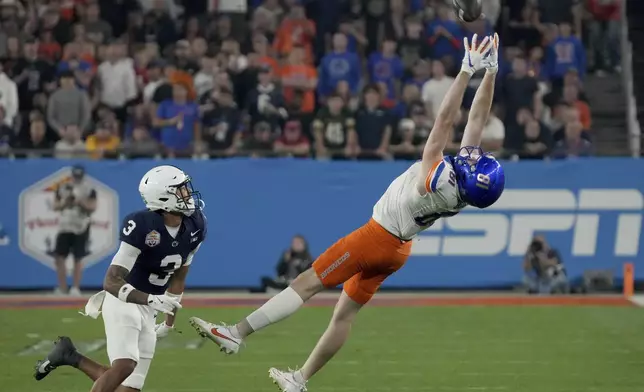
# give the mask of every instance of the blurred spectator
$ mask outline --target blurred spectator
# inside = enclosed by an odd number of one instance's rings
[[[571,123],[575,123],[579,122],[583,129],[583,123],[581,123],[581,118],[579,110],[574,106],[569,105],[562,101],[561,105],[559,108],[557,115],[558,124],[556,124],[560,126],[553,128],[554,132],[552,133],[554,142],[558,142],[564,140],[566,137],[566,126]],[[581,137],[586,140],[591,141],[590,132],[585,129],[581,131]]]
[[[389,0],[389,9],[384,24],[385,40],[391,40],[395,42],[401,39],[405,36],[405,23],[406,5],[404,0]]]
[[[422,102],[420,99],[420,90],[415,84],[409,84],[404,87],[401,99],[396,106],[392,109],[391,114],[400,119],[404,118],[408,116],[412,104],[420,103],[422,106]]]
[[[525,4],[521,10],[520,14],[510,18],[509,24],[509,30],[508,39],[503,41],[506,46],[518,46],[529,50],[542,44],[542,32],[544,28],[540,21],[540,14],[538,8],[529,2],[523,2]]]
[[[315,152],[317,158],[335,157],[333,158],[348,157],[353,156],[353,150],[356,144],[355,121],[350,110],[346,108],[343,99],[337,94],[332,94],[328,98],[326,107],[322,107],[317,113],[313,125],[313,129],[315,141]]]
[[[590,45],[592,54],[591,58],[592,66],[601,77],[605,71],[618,71],[621,69],[620,60],[620,51],[621,47],[620,40],[620,25],[622,0],[588,0],[588,7],[593,19],[589,20]]]
[[[592,145],[590,141],[582,137],[583,127],[580,121],[576,120],[568,122],[565,126],[565,138],[562,140],[558,140],[555,145],[553,151],[553,157],[558,159],[580,157],[588,157],[592,155]]]
[[[324,56],[321,61],[320,68],[320,78],[318,86],[318,93],[323,99],[336,90],[339,82],[344,81],[348,83],[348,86],[352,94],[357,93],[360,84],[361,70],[360,60],[356,54],[352,53],[347,50],[347,38],[344,34],[338,33],[333,36],[332,51]]]
[[[33,109],[33,101],[36,94],[41,91],[52,91],[55,87],[55,69],[50,63],[38,58],[38,42],[31,40],[24,43],[24,55],[16,64],[13,69],[14,79],[18,89],[19,105],[21,111],[29,111]]]
[[[154,125],[161,129],[161,141],[166,153],[168,157],[173,158],[179,156],[188,156],[192,155],[192,148],[194,144],[198,144],[201,140],[201,129],[199,119],[199,109],[197,104],[188,100],[188,90],[183,84],[174,84],[172,99],[163,101],[158,107],[154,121]]]
[[[425,83],[430,80],[431,72],[431,63],[423,59],[419,59],[419,60],[415,62],[410,70],[410,78],[406,80],[406,83],[415,85],[422,93]]]
[[[426,106],[426,111],[432,121],[436,118],[441,104],[450,87],[454,80],[452,77],[446,76],[444,64],[439,60],[434,60],[432,63],[432,77],[422,86],[422,99]]]
[[[89,153],[89,156],[93,159],[100,159],[108,157],[115,157],[118,148],[120,144],[120,138],[115,133],[110,124],[102,123],[98,125],[94,134],[87,137],[86,144],[86,148]]]
[[[400,87],[400,81],[403,77],[404,69],[403,63],[396,54],[396,42],[392,39],[385,39],[382,45],[381,52],[372,53],[368,61],[368,67],[369,73],[372,83],[382,84],[386,85],[387,91],[386,99],[390,100],[395,100]]]
[[[392,120],[387,111],[381,106],[382,98],[380,91],[377,87],[372,85],[366,87],[363,94],[363,106],[359,108],[355,116],[356,120],[356,128],[357,142],[358,146],[354,150],[354,154],[358,155],[362,158],[371,159],[375,158],[384,159],[389,157],[389,144],[392,133],[391,124]]]
[[[592,121],[590,109],[589,105],[585,102],[579,99],[579,91],[576,86],[572,85],[564,86],[563,95],[563,101],[569,105],[577,109],[579,115],[579,119],[582,125],[585,130],[590,130],[592,125]]]
[[[85,10],[84,25],[83,25],[88,38],[96,44],[103,44],[109,41],[112,37],[112,28],[110,24],[100,18],[100,9],[98,4],[94,3],[89,3]]]
[[[309,156],[310,150],[310,143],[308,139],[302,131],[302,127],[300,122],[291,120],[286,123],[282,134],[274,143],[274,151],[281,155],[285,154],[290,156],[301,157],[305,157]]]
[[[215,86],[214,79],[219,70],[216,64],[215,60],[209,57],[202,57],[200,61],[200,67],[199,71],[195,74],[194,81],[194,85],[196,93],[198,98],[200,98],[211,91]]]
[[[45,121],[40,113],[31,120],[28,126],[28,130],[27,134],[20,135],[20,139],[17,141],[16,148],[26,151],[16,155],[22,157],[34,158],[51,156],[51,150],[54,146],[53,141],[47,137],[47,130]]]
[[[548,46],[546,56],[546,71],[552,81],[553,84],[562,84],[564,75],[571,69],[576,69],[582,78],[586,71],[586,51],[580,39],[572,34],[572,27],[569,22],[564,22],[559,25],[559,36]]]
[[[5,114],[4,110],[0,105],[0,156],[7,156],[11,152],[11,148],[15,143],[16,135],[13,129],[4,123],[4,118]]]
[[[44,29],[40,33],[39,37],[39,41],[38,54],[44,59],[48,61],[53,62],[57,61],[61,56],[62,52],[62,48],[60,44],[56,41],[51,30]]]
[[[61,139],[55,144],[54,151],[54,156],[59,159],[67,159],[80,158],[85,156],[86,148],[85,144],[81,138],[81,132],[78,126],[70,124],[64,127],[61,131]]]
[[[445,4],[439,4],[437,7],[437,17],[428,25],[426,29],[430,45],[432,45],[432,52],[433,59],[439,59],[445,62],[445,64],[450,64],[447,68],[451,71],[452,66],[460,60],[462,48],[463,32],[459,24],[455,22],[455,16],[451,8]]]
[[[531,119],[526,122],[524,127],[523,144],[518,154],[519,159],[544,159],[549,155],[552,144],[552,139],[550,135],[550,131],[544,127],[541,126],[538,121]]]
[[[91,118],[91,105],[90,100],[86,92],[76,87],[74,75],[71,71],[65,71],[60,74],[59,81],[60,86],[50,97],[47,106],[47,120],[50,126],[61,136],[68,126],[74,126],[82,130],[87,129]]]
[[[481,146],[485,152],[489,152],[496,153],[500,152],[503,146],[505,135],[505,124],[497,116],[495,110],[491,110],[486,123],[483,129],[481,142]]]
[[[260,69],[258,77],[258,82],[255,88],[248,93],[246,104],[246,110],[250,117],[251,126],[254,128],[258,122],[266,122],[270,125],[272,130],[275,130],[281,120],[289,116],[284,107],[284,98],[282,94],[273,82],[273,73],[269,67],[264,66]]]
[[[534,118],[539,118],[541,110],[541,99],[537,79],[527,74],[527,61],[523,58],[515,58],[512,64],[512,73],[506,77],[503,87],[503,96],[505,104],[505,122],[506,126],[513,127],[516,121],[519,110],[524,109],[528,109]],[[506,136],[504,144],[508,148],[512,149],[521,145],[521,133],[509,132]]]
[[[214,98],[213,108],[205,112],[203,116],[204,129],[203,132],[203,138],[209,150],[218,154],[222,153],[226,156],[231,156],[236,153],[241,143],[243,127],[242,120],[242,115],[233,98],[232,92],[226,88],[221,88]]]
[[[14,120],[18,113],[19,107],[19,102],[18,89],[16,83],[4,72],[4,68],[0,63],[0,107],[2,107],[4,112],[4,117],[2,123],[10,127],[13,125]]]
[[[416,103],[410,109],[410,118],[405,118],[400,121],[396,130],[393,134],[392,140],[392,144],[389,148],[395,159],[401,159],[414,160],[418,159],[421,155],[430,132],[432,124],[429,120],[422,104]]]
[[[108,49],[106,61],[102,62],[98,68],[98,76],[100,80],[100,102],[113,110],[119,120],[124,124],[127,119],[127,107],[128,103],[137,97],[136,75],[134,69],[133,60],[126,57],[126,49],[123,44],[116,42],[109,45]]]
[[[174,52],[173,65],[179,70],[187,73],[193,76],[199,69],[199,64],[194,61],[191,56],[191,50],[190,43],[186,40],[180,40],[176,42]]]
[[[124,155],[129,158],[149,158],[158,155],[160,148],[158,141],[156,139],[152,138],[148,129],[143,126],[135,126],[132,131],[131,137],[124,142],[121,150]]]
[[[306,18],[304,6],[296,2],[291,5],[290,10],[278,28],[274,43],[274,48],[278,55],[283,56],[288,55],[294,46],[302,46],[305,50],[307,62],[312,62],[312,47],[316,32],[316,27],[313,21]]]
[[[267,38],[263,35],[259,34],[255,34],[252,39],[252,52],[258,56],[258,60],[260,64],[270,67],[273,72],[277,72],[279,64],[271,54],[270,49],[269,42]]]
[[[264,289],[277,289],[281,290],[285,288],[300,274],[309,268],[313,262],[313,258],[309,252],[308,245],[305,239],[302,235],[297,235],[293,237],[290,247],[282,255],[276,267],[276,278],[262,277],[262,284]]]
[[[142,92],[143,96],[143,102],[147,104],[153,101],[155,95],[158,88],[159,87],[167,82],[164,72],[164,68],[165,64],[161,60],[156,60],[150,62],[147,66],[146,77],[147,75],[147,82],[144,87]],[[162,99],[159,103],[164,100]]]
[[[410,17],[406,19],[405,28],[405,35],[399,40],[398,53],[406,70],[410,70],[422,59],[430,58],[431,48],[423,35],[423,28],[421,20],[416,17]]]
[[[273,150],[273,143],[275,138],[275,134],[272,129],[271,125],[265,121],[261,121],[256,123],[255,124],[251,135],[247,140],[246,139],[244,149],[251,152],[251,157],[258,157],[271,154]]]
[[[260,6],[256,8],[253,14],[253,18],[265,18],[267,22],[268,27],[267,27],[270,32],[274,34],[278,28],[280,20],[284,13],[284,11],[280,4],[279,0],[264,0]]]
[[[346,36],[348,44],[347,48],[349,52],[356,53],[360,53],[368,43],[368,40],[364,34],[363,30],[362,25],[360,21],[356,21],[349,18],[345,18],[340,20],[338,28],[338,32],[343,34]]]
[[[283,92],[286,104],[291,104],[293,101],[302,102],[298,105],[301,112],[306,113],[310,113],[314,111],[315,107],[315,91],[318,82],[316,69],[305,62],[305,52],[303,46],[294,46],[291,51],[288,57],[288,63],[281,68],[280,73],[282,86],[284,87]]]
[[[557,293],[568,293],[569,289],[566,275],[566,271],[558,251],[550,247],[543,236],[536,235],[530,244],[523,261],[524,281],[530,293],[550,294]]]

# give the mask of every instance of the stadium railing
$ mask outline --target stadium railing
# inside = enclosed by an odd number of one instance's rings
[[[621,30],[620,39],[622,58],[621,56],[622,66],[622,80],[625,91],[626,101],[626,121],[628,128],[630,156],[637,157],[641,156],[641,138],[642,136],[640,124],[638,118],[638,110],[634,91],[633,70],[633,62],[632,43],[629,37],[629,19],[627,13],[628,4],[625,1],[621,9]],[[639,1],[637,0],[625,0],[628,1]]]

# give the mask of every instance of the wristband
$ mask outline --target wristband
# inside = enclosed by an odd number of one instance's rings
[[[177,302],[181,302],[182,297],[183,293],[179,294],[175,294],[167,291],[165,292],[165,296],[166,296],[177,301]]]
[[[124,302],[127,302],[127,299],[130,293],[136,289],[129,283],[128,284],[124,284],[119,290],[118,295],[118,299]]]

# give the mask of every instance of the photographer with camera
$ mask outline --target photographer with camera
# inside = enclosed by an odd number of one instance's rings
[[[558,251],[550,247],[544,237],[540,235],[536,235],[531,242],[525,255],[523,264],[524,274],[524,281],[530,293],[550,294],[557,293],[568,293],[569,289],[566,271]]]
[[[58,286],[55,291],[56,294],[66,294],[68,290],[65,264],[68,257],[71,253],[74,259],[73,286],[69,291],[70,295],[79,296],[81,293],[79,288],[82,275],[82,259],[87,255],[90,227],[90,215],[96,210],[97,196],[96,191],[85,180],[85,168],[77,165],[72,168],[72,181],[58,186],[55,195],[54,210],[59,212],[59,229],[56,239],[54,254],[58,280]]]

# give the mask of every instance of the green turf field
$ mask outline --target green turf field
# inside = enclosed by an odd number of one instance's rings
[[[432,307],[366,308],[360,316],[348,344],[326,369],[310,382],[309,391],[341,392],[346,391],[422,391],[601,392],[644,392],[644,309],[632,307],[540,307]],[[242,308],[182,309],[178,326],[184,331],[160,342],[145,388],[146,392],[277,391],[267,376],[268,367],[300,366],[325,327],[332,308],[306,308],[282,324],[270,327],[248,340],[247,346],[238,356],[226,357],[209,341],[201,341],[185,322],[190,314],[216,321],[234,321],[249,310]],[[39,383],[32,378],[32,366],[51,346],[44,341],[66,333],[91,357],[106,362],[102,321],[86,318],[69,309],[23,310],[1,310],[0,322],[0,367],[2,371],[0,392],[60,391],[71,392],[89,391],[92,383],[75,369],[58,369]]]

